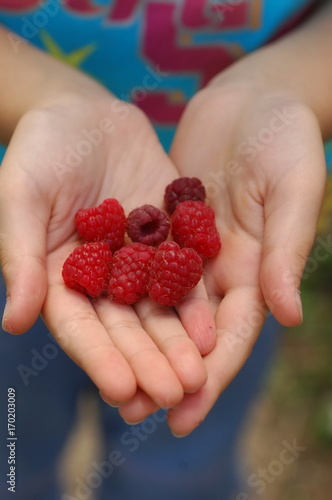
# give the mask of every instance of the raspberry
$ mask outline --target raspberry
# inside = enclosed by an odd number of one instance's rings
[[[205,189],[202,183],[198,178],[193,178],[183,177],[173,181],[173,182],[166,187],[164,198],[165,203],[167,211],[171,214],[173,213],[179,203],[189,200],[198,201],[205,201],[206,195]]]
[[[62,274],[64,281],[67,286],[87,295],[91,297],[96,297],[107,289],[110,269],[110,265],[112,260],[112,253],[105,241],[94,243],[86,243],[79,247],[75,248],[65,261],[63,267]]]
[[[172,216],[172,233],[175,241],[182,247],[189,247],[195,249],[202,259],[214,257],[217,254],[221,247],[220,237],[215,224],[215,214],[212,208],[200,201],[186,201],[179,204]]]
[[[75,216],[75,222],[79,235],[86,241],[93,242],[105,240],[113,252],[120,248],[124,242],[126,219],[123,208],[116,199],[109,198],[104,200],[99,206],[86,209],[80,209]]]
[[[132,243],[115,252],[113,258],[113,263],[110,275],[110,279],[108,289],[109,296],[116,302],[124,304],[132,304],[138,301],[146,292],[149,276],[149,267],[150,261],[154,254],[156,248],[139,243]]]
[[[142,206],[131,211],[127,219],[127,232],[132,241],[142,243],[149,245],[156,246],[166,240],[170,229],[170,222],[166,214],[157,208],[148,204]]]
[[[148,287],[148,292],[151,299],[164,305],[173,306],[183,299],[188,292],[197,285],[202,275],[202,261],[196,251],[190,248],[181,249],[175,242],[167,241],[160,245],[151,261],[150,268],[150,277]]]

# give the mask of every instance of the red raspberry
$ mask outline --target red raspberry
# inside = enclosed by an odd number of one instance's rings
[[[184,201],[190,200],[197,201],[205,201],[206,196],[206,192],[204,186],[198,178],[193,178],[183,177],[173,181],[173,182],[166,187],[164,199],[167,211],[172,214],[176,208],[178,204]]]
[[[168,241],[161,244],[150,264],[150,277],[148,287],[148,291],[150,298],[164,305],[173,306],[183,299],[188,292],[197,285],[202,275],[202,261],[196,251],[190,248],[181,249],[175,242]]]
[[[85,241],[92,242],[104,240],[106,241],[113,252],[120,248],[124,244],[124,240],[126,221],[125,213],[122,207],[116,199],[109,198],[104,200],[99,206],[86,209],[80,209],[75,216],[75,223],[79,234]]]
[[[166,214],[157,208],[148,204],[142,206],[131,211],[127,219],[127,232],[132,241],[142,243],[149,245],[156,246],[166,240],[170,229],[170,221]]]
[[[138,301],[146,292],[149,276],[149,267],[150,261],[154,254],[156,248],[139,243],[132,243],[115,252],[113,258],[113,263],[110,274],[110,279],[108,289],[108,293],[113,300],[119,303],[126,304],[132,304]]]
[[[215,224],[215,214],[212,208],[200,201],[186,201],[179,204],[172,216],[172,233],[175,241],[182,247],[189,247],[195,249],[202,259],[214,257],[217,254],[221,247],[220,237]]]
[[[96,297],[107,289],[110,269],[110,265],[112,260],[112,254],[106,242],[103,241],[95,243],[86,243],[79,247],[75,248],[65,261],[63,267],[62,274],[64,281],[67,286],[87,295],[91,297]]]

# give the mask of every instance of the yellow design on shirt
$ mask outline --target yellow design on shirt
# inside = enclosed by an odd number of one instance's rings
[[[61,48],[51,36],[45,31],[41,31],[40,34],[41,39],[47,51],[54,57],[74,67],[79,68],[90,55],[97,49],[97,44],[91,43],[81,48],[75,50],[67,54]]]

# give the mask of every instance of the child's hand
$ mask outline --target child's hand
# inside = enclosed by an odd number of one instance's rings
[[[218,255],[205,265],[205,280],[211,302],[215,309],[217,328],[217,346],[205,359],[209,379],[202,389],[194,394],[186,394],[182,403],[169,413],[169,425],[176,435],[188,434],[203,420],[220,394],[237,374],[249,356],[262,328],[268,309],[283,325],[294,326],[302,322],[302,310],[299,291],[301,276],[313,241],[325,183],[325,164],[320,130],[316,119],[308,107],[292,100],[285,95],[246,88],[244,84],[222,84],[218,79],[191,101],[180,124],[171,152],[171,158],[183,176],[198,176],[207,188],[210,204],[215,210],[223,247]],[[138,402],[132,401],[120,407],[122,416],[131,422],[140,419]]]
[[[25,114],[18,124],[1,167],[0,222],[0,238],[1,258],[9,299],[3,326],[13,334],[23,333],[33,324],[41,310],[46,324],[69,356],[86,371],[107,400],[115,403],[128,400],[135,394],[137,386],[151,398],[157,406],[170,407],[181,402],[184,391],[195,391],[203,385],[206,379],[206,371],[199,350],[205,354],[214,347],[214,321],[203,285],[199,286],[177,309],[161,307],[146,298],[134,307],[114,304],[104,298],[91,302],[88,298],[65,287],[61,275],[63,262],[77,243],[73,217],[79,208],[94,206],[109,197],[118,198],[127,212],[146,202],[162,207],[163,193],[166,185],[179,175],[163,150],[149,122],[139,110],[115,99],[96,84],[96,95],[91,97],[91,87],[87,92],[89,96],[75,92],[62,93],[50,102]]]
[[[205,359],[208,372],[208,382],[198,393],[186,396],[178,408],[170,413],[169,424],[176,434],[186,434],[196,427],[206,415],[220,394],[236,375],[249,356],[263,325],[266,311],[265,304],[280,323],[286,326],[296,326],[302,322],[302,309],[299,291],[302,273],[315,236],[316,226],[324,192],[326,169],[321,135],[317,119],[308,107],[279,92],[262,92],[258,89],[246,89],[244,85],[224,85],[217,80],[211,86],[199,94],[190,104],[179,128],[172,150],[171,157],[183,175],[196,175],[208,185],[211,196],[210,202],[216,211],[223,244],[222,252],[206,267],[206,283],[211,300],[215,306],[218,338],[216,347]]]

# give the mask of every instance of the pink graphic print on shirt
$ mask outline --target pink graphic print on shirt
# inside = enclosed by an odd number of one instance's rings
[[[193,36],[198,29],[207,28],[220,29],[228,29],[223,24],[239,28],[247,27],[250,22],[250,2],[246,1],[240,2],[230,11],[225,11],[223,16],[211,10],[211,3],[206,0],[187,0],[183,2],[181,16],[177,15],[178,3],[149,2],[145,11],[145,26],[142,43],[142,55],[146,57],[149,63],[159,68],[164,72],[184,74],[197,78],[199,88],[205,86],[211,78],[231,64],[241,52],[241,48],[220,43],[212,45],[201,45],[193,43]],[[143,101],[137,103],[156,123],[173,124],[178,121],[185,108],[186,102],[174,102],[171,92],[164,91],[149,93]]]

